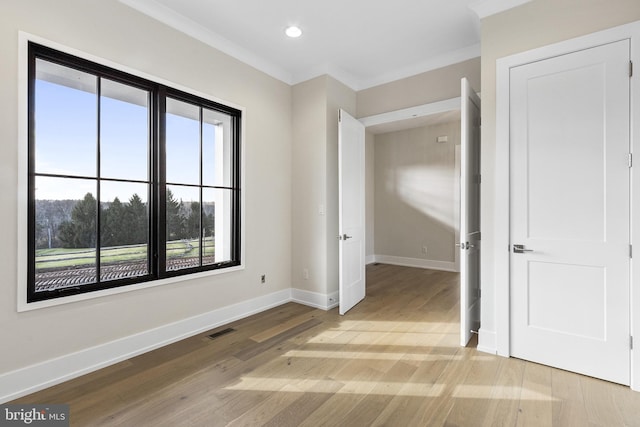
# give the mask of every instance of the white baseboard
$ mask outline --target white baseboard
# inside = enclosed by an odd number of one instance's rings
[[[376,259],[376,255],[367,255],[365,259],[365,263],[366,265],[371,264],[377,262]]]
[[[315,292],[292,288],[291,293],[292,301],[308,306],[325,310],[329,310],[339,305],[339,300],[338,302],[339,292],[337,291],[330,294],[323,294]]]
[[[497,354],[497,336],[495,331],[488,331],[482,328],[480,328],[478,332],[478,343],[477,350],[486,353]]]
[[[446,271],[457,272],[454,262],[439,261],[435,260],[420,259],[405,257],[401,257],[386,255],[375,255],[375,262],[409,267],[413,267]]]
[[[83,350],[0,375],[0,404],[7,402],[80,376],[197,334],[292,301],[291,288],[280,291],[221,308],[216,310],[156,328]]]

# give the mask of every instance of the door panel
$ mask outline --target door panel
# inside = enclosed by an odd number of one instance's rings
[[[340,109],[339,130],[339,231],[340,235],[339,254],[339,314],[344,314],[364,298],[366,281],[365,274],[365,240],[364,236],[365,224],[365,173],[364,169],[365,165],[364,145],[365,133],[364,126],[357,120],[344,111]]]
[[[461,85],[461,174],[460,180],[461,188],[460,195],[461,199],[460,220],[460,299],[460,337],[462,346],[466,346],[471,338],[472,331],[478,331],[480,324],[480,156],[480,117],[481,107],[480,100],[466,78],[462,78]]]
[[[513,356],[625,384],[629,383],[630,367],[629,363],[630,173],[628,159],[630,149],[629,128],[629,41],[622,41],[512,68],[510,78],[511,225],[511,352]],[[515,244],[522,245],[523,251],[513,249]]]

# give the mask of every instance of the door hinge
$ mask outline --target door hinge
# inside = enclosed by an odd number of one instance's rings
[[[633,62],[631,61],[629,61],[629,77],[631,78],[633,75]]]
[[[632,153],[628,153],[628,167],[631,168],[632,166]]]
[[[630,243],[629,248],[629,257],[632,258],[633,254],[632,250],[632,246]]]
[[[630,348],[632,351],[633,347],[633,336],[630,336]]]

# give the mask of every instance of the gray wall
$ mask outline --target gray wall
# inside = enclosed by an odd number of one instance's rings
[[[460,121],[447,123],[376,135],[375,140],[375,203],[375,224],[374,228],[375,254],[405,258],[444,262],[453,264],[455,260],[455,231],[458,226],[455,220],[457,193],[455,174],[455,146],[460,144]],[[436,140],[438,136],[448,136],[448,142],[439,144]],[[427,254],[422,253],[423,245],[427,247]]]
[[[187,36],[155,21],[116,1],[80,0],[3,0],[0,16],[0,176],[0,238],[0,268],[2,275],[0,282],[0,344],[0,374],[156,328],[236,303],[289,288],[291,284],[291,192],[292,120],[291,87]],[[27,196],[18,192],[18,87],[24,76],[18,76],[18,33],[20,29],[52,41],[235,104],[245,108],[245,178],[243,183],[245,222],[245,270],[211,276],[21,313],[16,311],[17,287],[27,285],[17,282],[18,265],[16,248],[18,240],[27,238],[17,233],[18,206]],[[267,284],[260,285],[260,274],[266,274]]]

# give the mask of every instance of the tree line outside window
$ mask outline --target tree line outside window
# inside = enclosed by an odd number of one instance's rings
[[[240,264],[240,160],[240,111],[211,101],[39,45],[29,43],[29,120],[28,301],[35,301],[233,266]]]
[[[71,248],[91,248],[96,246],[96,217],[94,213],[97,202],[93,194],[87,193],[81,201],[69,200],[58,201],[44,200],[38,202],[37,212],[42,213],[36,222],[36,249]],[[146,244],[148,237],[148,208],[139,195],[135,194],[127,201],[121,202],[117,196],[112,202],[102,204],[101,246],[120,246]],[[167,190],[167,222],[173,232],[168,236],[169,240],[194,239],[198,238],[201,232],[206,235],[214,233],[214,207],[212,203],[203,207],[202,227],[200,223],[200,202],[186,202],[176,199],[170,190]]]

